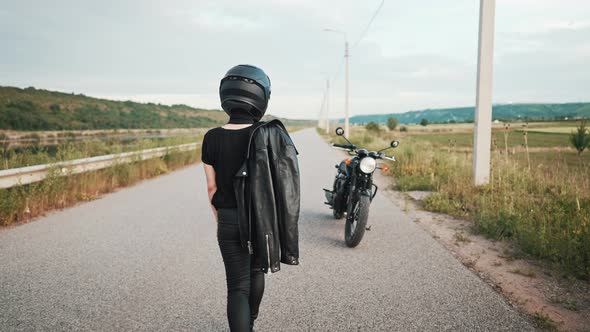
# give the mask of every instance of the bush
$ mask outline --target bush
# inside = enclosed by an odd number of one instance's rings
[[[387,126],[389,129],[390,130],[395,130],[398,124],[398,119],[394,117],[389,117],[387,120]]]
[[[60,105],[58,104],[51,104],[50,107],[49,107],[52,112],[56,113],[60,111],[61,109]]]
[[[427,119],[423,118],[420,123],[420,125],[425,126],[426,126],[430,123],[429,122]]]
[[[401,126],[399,130],[401,131],[399,132],[407,132],[408,130],[409,129],[405,126]]]
[[[379,126],[376,122],[371,121],[366,124],[365,129],[368,131],[380,131],[380,127]]]
[[[582,120],[579,127],[572,133],[570,137],[570,141],[574,148],[578,151],[578,155],[581,155],[585,148],[590,147],[590,135],[589,131],[586,127],[586,121]]]

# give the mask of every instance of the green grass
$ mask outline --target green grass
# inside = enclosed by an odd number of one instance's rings
[[[202,136],[179,136],[162,139],[137,139],[123,144],[120,139],[105,140],[93,139],[81,141],[66,141],[56,146],[45,146],[41,145],[37,142],[33,142],[18,150],[9,150],[0,145],[0,155],[2,158],[0,165],[0,169],[6,169],[23,167],[41,164],[48,164],[58,162],[104,155],[120,153],[167,146],[170,146],[201,141]]]
[[[558,331],[557,326],[555,322],[547,315],[541,312],[536,312],[533,316],[533,321],[537,327],[538,327],[547,331]]]
[[[560,127],[549,127],[531,128],[530,130],[535,132],[546,133],[553,133],[570,134],[577,129],[576,128],[575,126],[562,126]]]
[[[531,152],[528,159],[526,152],[504,155],[501,148],[493,150],[490,183],[476,188],[472,182],[472,155],[469,149],[454,152],[436,143],[447,140],[448,133],[400,136],[398,132],[367,133],[363,128],[353,128],[351,139],[354,143],[372,150],[385,147],[394,135],[402,142],[397,149],[388,151],[396,156],[397,162],[390,166],[390,172],[399,190],[431,190],[436,192],[424,201],[426,209],[471,219],[475,230],[494,239],[503,239],[515,243],[523,255],[534,257],[554,265],[565,272],[583,279],[590,279],[590,170],[589,153],[585,152],[581,161],[572,150]],[[552,142],[556,138],[555,134],[529,133],[529,143]],[[332,135],[328,138],[339,142],[343,140]],[[512,137],[519,132],[512,132]],[[529,168],[527,159],[531,160]],[[424,139],[432,136],[432,140]]]
[[[590,153],[586,152],[579,156],[575,150],[558,151],[553,151],[534,152],[530,152],[529,155],[531,162],[531,167],[556,167],[570,171],[577,169],[582,165],[590,165]],[[527,165],[526,157],[526,153],[522,152],[509,156],[514,160],[521,163],[523,165]]]
[[[565,297],[565,298],[556,296],[556,297],[549,298],[551,302],[554,303],[558,304],[563,307],[571,311],[577,311],[579,310],[578,305],[578,301],[577,303],[576,299],[570,298]]]
[[[416,134],[412,135],[410,131],[410,135],[413,139],[426,141],[440,147],[447,147],[451,146],[458,147],[473,147],[473,133],[434,133]],[[528,147],[569,147],[569,134],[559,133],[544,133],[528,131]],[[524,146],[524,131],[518,130],[511,130],[508,135],[508,148]],[[499,148],[504,148],[505,140],[503,131],[498,130],[493,132],[492,139]]]
[[[117,164],[105,169],[67,176],[60,176],[50,173],[44,181],[0,190],[0,227],[28,220],[50,210],[69,206],[79,201],[89,200],[120,187],[129,185],[143,179],[155,176],[197,161],[200,154],[200,148],[196,151],[182,152],[172,151],[161,157],[148,160],[129,163]],[[186,136],[179,136],[162,139],[142,139],[134,140],[129,144],[123,144],[118,138],[106,141],[94,139],[79,141],[66,141],[53,149],[33,143],[25,149],[4,151],[0,169],[21,167],[39,164],[52,164],[58,162],[102,155],[112,154],[201,141],[202,137]]]
[[[127,186],[143,179],[149,178],[195,162],[200,159],[200,148],[196,151],[180,152],[171,152],[161,157],[138,162],[117,164],[105,169],[67,176],[58,176],[54,173],[50,173],[45,180],[31,184],[4,189],[0,189],[0,226],[5,226],[29,220],[53,209],[67,207],[77,202],[90,200],[112,191],[119,187]]]

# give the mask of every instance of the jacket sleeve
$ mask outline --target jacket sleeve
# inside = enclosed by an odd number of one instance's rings
[[[271,171],[272,172],[275,195],[275,200],[277,207],[277,218],[279,231],[281,255],[280,261],[285,264],[294,265],[299,264],[298,222],[300,210],[300,176],[297,156],[298,152],[287,131],[279,126],[272,128],[277,131],[273,135]]]
[[[251,164],[249,168],[250,175],[249,180],[250,185],[249,190],[252,198],[250,206],[251,215],[250,216],[254,231],[256,245],[254,249],[256,256],[262,264],[262,271],[274,273],[280,270],[280,235],[277,214],[277,206],[275,190],[275,177],[273,176],[271,148],[269,141],[270,136],[265,127],[257,131],[253,139],[254,144],[252,148],[253,152],[249,160]]]

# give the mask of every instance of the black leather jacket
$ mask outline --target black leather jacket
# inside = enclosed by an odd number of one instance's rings
[[[266,122],[260,121],[255,124],[250,136],[247,157],[239,170],[235,175],[233,181],[237,204],[241,243],[243,247],[248,247],[255,260],[255,267],[259,268],[264,272],[276,272],[280,270],[280,263],[295,265],[299,264],[298,234],[298,223],[300,207],[300,177],[297,157],[298,153],[282,122],[277,119]]]

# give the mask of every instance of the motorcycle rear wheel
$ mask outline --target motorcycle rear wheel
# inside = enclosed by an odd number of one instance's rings
[[[368,218],[370,203],[370,196],[361,195],[359,200],[356,200],[352,202],[351,212],[347,216],[345,224],[345,242],[348,247],[356,247],[363,238]]]

